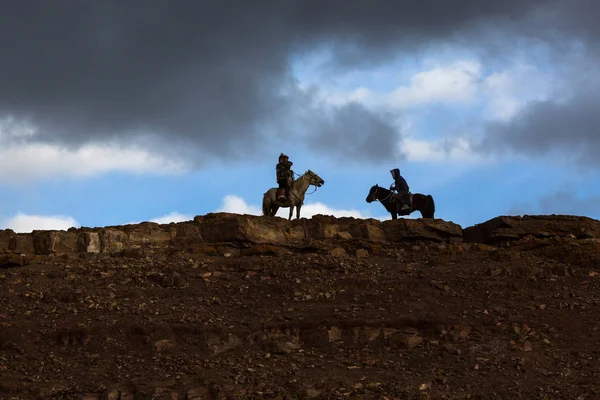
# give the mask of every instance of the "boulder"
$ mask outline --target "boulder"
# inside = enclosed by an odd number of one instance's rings
[[[126,249],[129,245],[129,239],[127,233],[117,227],[112,227],[108,228],[102,229],[98,232],[101,244],[101,249],[102,253],[106,253],[111,254],[118,253]]]
[[[25,257],[21,255],[17,254],[0,254],[0,267],[13,266],[21,266],[26,265]]]
[[[174,224],[174,233],[171,241],[173,245],[183,247],[187,246],[200,245],[203,241],[201,230],[199,224],[192,222],[182,222]]]
[[[384,221],[382,224],[387,242],[421,241],[440,242],[458,242],[462,241],[463,232],[461,226],[457,224],[439,219],[399,219]]]
[[[10,245],[14,236],[16,236],[16,234],[13,230],[9,229],[3,229],[5,230],[0,230],[0,249],[7,251],[10,249]]]
[[[40,231],[34,230],[31,234],[35,254],[43,255],[59,253],[77,253],[79,248],[78,243],[78,233],[71,231]]]
[[[128,235],[128,243],[132,245],[136,245],[144,247],[149,246],[161,246],[169,244],[174,236],[176,236],[175,223],[162,225],[154,222],[142,222],[144,223],[126,225],[120,228]]]
[[[227,242],[257,244],[287,245],[299,240],[305,239],[305,228],[302,222],[293,224],[283,218],[275,217],[264,217],[224,213],[211,213],[204,216],[198,216],[193,220],[200,225],[200,232],[202,237],[206,242],[217,243]]]
[[[35,252],[33,238],[32,234],[24,233],[18,233],[13,236],[9,245],[9,251],[19,254],[34,254]]]
[[[343,217],[339,218],[319,214],[304,222],[307,226],[307,237],[314,240],[329,240],[335,238],[345,238],[346,240],[357,239],[362,239],[376,243],[382,243],[387,241],[383,226],[381,221],[373,219],[360,219],[352,217]]]
[[[94,231],[83,231],[78,234],[78,251],[84,253],[100,253],[102,250],[101,242],[99,233]]]

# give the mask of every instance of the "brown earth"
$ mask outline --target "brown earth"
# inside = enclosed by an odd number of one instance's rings
[[[24,234],[0,230],[0,398],[171,399],[320,399],[598,399],[600,395],[600,350],[597,345],[600,332],[600,221],[582,217],[558,216],[502,217],[466,229],[442,220],[375,221],[321,216],[289,222],[279,218],[210,214],[189,222],[165,225],[149,224]]]

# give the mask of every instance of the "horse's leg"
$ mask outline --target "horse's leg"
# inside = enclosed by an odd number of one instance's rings
[[[434,218],[431,214],[431,206],[430,202],[428,198],[424,196],[414,196],[413,199],[414,206],[414,210],[418,210],[421,214],[422,219],[423,218]]]
[[[428,203],[429,206],[428,211],[428,216],[433,219],[434,217],[435,219],[435,203],[433,198],[431,195],[427,195]]]
[[[296,218],[298,219],[300,218],[300,214],[301,206],[303,205],[300,205],[296,206]]]
[[[415,209],[419,211],[421,215],[421,218],[428,218],[428,206],[427,201],[424,197],[421,201],[415,205]]]
[[[396,220],[397,218],[397,212],[391,212],[392,220]]]
[[[288,220],[291,220],[293,215],[293,213],[294,205],[290,205],[289,216]]]

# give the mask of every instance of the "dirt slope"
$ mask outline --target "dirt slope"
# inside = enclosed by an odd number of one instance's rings
[[[249,256],[224,245],[181,245],[156,248],[149,252],[39,254],[17,263],[19,255],[7,253],[0,274],[0,398],[173,399],[299,399],[303,398],[388,399],[597,399],[600,395],[600,351],[597,345],[600,332],[600,244],[597,239],[577,238],[567,232],[563,237],[547,235],[504,243],[502,248],[476,243],[420,241],[388,243],[328,240],[298,248],[261,244]]]

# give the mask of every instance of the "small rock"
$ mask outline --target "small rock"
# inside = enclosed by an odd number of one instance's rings
[[[346,232],[338,232],[337,234],[336,232],[336,237],[341,239],[348,240],[352,239],[352,235],[350,233]]]
[[[357,249],[355,254],[357,258],[367,258],[369,257],[369,253],[368,250],[364,249]]]
[[[430,389],[431,386],[430,383],[424,383],[419,386],[419,390],[422,391]]]
[[[424,340],[421,336],[412,334],[399,333],[393,335],[391,339],[398,345],[410,349],[416,348],[422,344]]]
[[[209,398],[209,391],[207,388],[203,387],[199,387],[197,388],[189,389],[187,392],[187,399],[192,400],[201,400]]]
[[[334,256],[335,257],[346,257],[347,255],[347,254],[344,248],[338,247],[336,247],[330,251],[330,255]]]
[[[309,388],[305,388],[304,393],[306,398],[316,398],[320,396],[320,391],[312,387],[307,387]]]
[[[269,353],[274,354],[288,354],[293,352],[296,350],[300,349],[301,345],[291,342],[277,341],[267,342],[267,348]]]
[[[101,395],[99,394],[86,394],[81,397],[81,400],[99,400],[101,399]]]
[[[119,400],[120,396],[120,392],[117,390],[111,390],[107,395],[107,400]]]
[[[164,388],[157,388],[156,387],[155,392],[153,399],[176,400],[178,400],[178,396],[177,392],[170,389]]]
[[[523,350],[526,352],[531,352],[533,349],[532,343],[528,341],[526,341],[525,343],[524,341]]]
[[[167,339],[163,339],[158,341],[154,343],[155,350],[159,352],[173,348],[175,345],[172,341]]]

